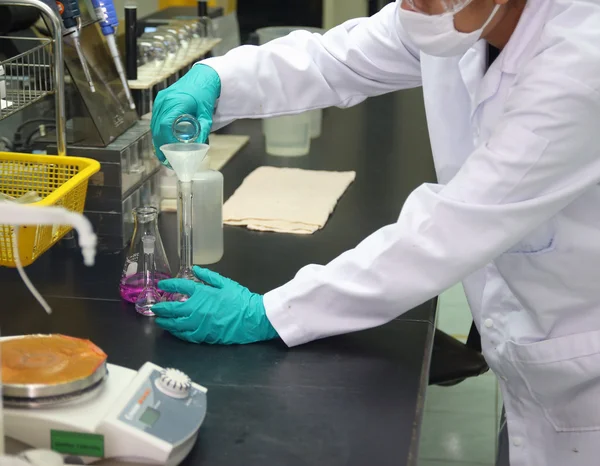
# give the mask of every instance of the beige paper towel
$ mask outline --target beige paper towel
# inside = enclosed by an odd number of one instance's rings
[[[290,168],[260,167],[251,173],[225,204],[223,210],[224,224],[244,226],[252,230],[304,234],[311,234],[324,227],[339,199],[355,178],[355,172],[339,172],[306,170]]]

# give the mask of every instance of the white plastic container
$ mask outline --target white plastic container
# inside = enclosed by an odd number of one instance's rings
[[[193,178],[192,183],[192,190],[194,202],[193,221],[193,263],[197,265],[208,265],[216,263],[222,258],[224,250],[223,233],[223,217],[222,213],[223,201],[223,175],[219,172],[209,168],[209,155],[207,155],[201,167]]]
[[[277,117],[263,120],[263,132],[267,140],[267,153],[274,155],[289,156],[306,155],[310,149],[310,141],[306,142],[303,138],[300,138],[300,129],[297,131],[289,130],[296,125],[303,125],[302,115],[293,115],[295,116]],[[259,44],[263,45],[270,41],[287,35],[296,30],[304,30],[313,33],[323,34],[325,30],[319,28],[305,27],[293,27],[273,27],[261,28],[256,31],[259,39]],[[317,138],[321,135],[322,129],[322,109],[308,111],[310,122],[309,138],[313,139]],[[298,144],[298,148],[295,150],[290,149],[294,144]],[[289,142],[285,142],[286,137],[289,137]],[[272,139],[276,136],[276,140]]]
[[[317,109],[308,112],[310,116],[310,135],[311,139],[315,139],[321,136],[322,132],[322,118],[323,112],[321,109]],[[265,123],[268,119],[263,119],[262,126],[262,131],[265,135]]]
[[[303,114],[270,118],[264,120],[264,129],[266,145],[266,152],[271,155],[280,156],[301,156],[306,155],[310,152],[311,134],[311,118],[309,113],[303,113]]]

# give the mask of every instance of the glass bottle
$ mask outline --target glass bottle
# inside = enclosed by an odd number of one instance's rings
[[[141,314],[147,316],[153,316],[152,307],[163,299],[162,295],[156,286],[155,275],[155,262],[154,258],[155,244],[156,238],[151,235],[147,235],[142,238],[144,257],[143,265],[144,287],[142,291],[139,295],[135,304],[136,311]]]
[[[134,230],[125,262],[120,283],[120,292],[122,299],[128,302],[135,303],[144,286],[144,265],[143,261],[144,255],[142,238],[145,236],[153,236],[155,239],[154,254],[154,268],[155,272],[154,277],[155,284],[164,279],[171,278],[172,276],[157,224],[158,214],[157,208],[148,206],[135,208],[133,211],[134,223]]]

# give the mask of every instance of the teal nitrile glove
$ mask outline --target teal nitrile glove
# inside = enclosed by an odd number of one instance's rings
[[[262,296],[251,292],[246,288],[233,281],[209,270],[194,266],[193,270],[196,277],[206,283],[206,285],[185,279],[170,279],[159,282],[159,288],[169,293],[183,293],[190,297],[186,302],[164,302],[156,304],[151,310],[157,315],[156,323],[180,339],[196,343],[223,344],[245,344],[274,339],[279,336],[266,316]]]
[[[158,93],[153,105],[151,125],[152,135],[157,157],[163,164],[169,166],[160,148],[164,144],[178,142],[172,134],[172,126],[175,119],[184,114],[190,114],[197,118],[201,126],[201,132],[197,142],[206,143],[212,126],[214,109],[221,92],[221,79],[215,70],[207,65],[196,64],[187,73],[174,84]]]

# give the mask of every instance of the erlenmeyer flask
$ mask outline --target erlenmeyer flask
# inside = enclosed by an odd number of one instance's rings
[[[123,300],[134,303],[144,288],[144,247],[142,239],[145,236],[153,236],[155,239],[154,252],[154,279],[156,283],[164,279],[172,278],[171,272],[157,225],[158,210],[154,207],[145,206],[133,209],[134,225],[134,231],[125,262],[120,283],[120,293]]]

